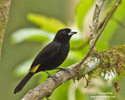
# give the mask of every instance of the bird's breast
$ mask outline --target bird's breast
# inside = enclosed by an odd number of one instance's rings
[[[69,51],[69,44],[67,44],[63,45],[65,44],[61,45],[61,49],[60,47],[59,51],[55,57],[56,60],[52,61],[54,62],[56,67],[57,67],[61,64],[62,64],[63,61],[67,58]]]

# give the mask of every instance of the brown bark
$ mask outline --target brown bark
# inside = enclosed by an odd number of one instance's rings
[[[114,66],[115,68],[115,72],[119,75],[124,69],[123,64],[124,66],[125,59],[124,61],[125,55],[125,45],[113,48],[110,50],[106,52],[107,51],[101,52],[96,52],[91,54],[92,51],[95,46],[96,43],[106,26],[109,20],[118,6],[121,1],[122,0],[117,0],[117,2],[111,11],[108,15],[104,23],[97,36],[95,37],[94,38],[94,43],[93,41],[91,45],[90,43],[90,48],[85,57],[78,63],[71,66],[67,67],[68,68],[70,73],[68,73],[65,71],[61,71],[57,72],[54,76],[56,77],[57,81],[58,82],[53,82],[55,81],[50,78],[49,78],[44,82],[40,85],[33,89],[28,92],[21,100],[40,100],[44,98],[45,97],[49,97],[52,93],[58,86],[71,79],[75,79],[73,78],[77,77],[77,81],[78,80],[83,77],[87,74],[91,73],[95,70],[98,70],[102,72],[107,72],[107,71],[111,72],[113,71],[114,73]],[[94,34],[96,29],[94,29],[92,34]],[[103,3],[104,0],[99,0]],[[99,5],[97,5],[96,8],[99,7]],[[106,59],[108,58],[109,60]],[[114,63],[115,60],[115,65]],[[96,28],[95,26],[94,28]],[[91,77],[90,75],[89,77]],[[96,14],[96,11],[95,12]],[[98,20],[98,17],[97,18]],[[87,84],[88,86],[88,83]]]
[[[41,84],[28,92],[21,100],[40,100],[44,98],[45,97],[49,97],[53,92],[56,88],[65,82],[69,81],[67,80],[75,79],[79,80],[87,74],[89,74],[89,76],[92,80],[92,73],[97,73],[97,76],[104,77],[100,75],[102,74],[100,73],[105,73],[104,76],[107,72],[107,70],[110,74],[110,72],[114,72],[115,75],[119,75],[124,71],[125,57],[125,45],[121,45],[121,46],[114,47],[106,51],[101,52],[97,52],[94,54],[88,57],[86,61],[84,62],[80,68],[81,69],[78,69],[79,63],[74,64],[66,68],[69,70],[69,74],[67,71],[63,71],[63,70],[57,72],[54,76],[55,77],[57,81],[55,81],[51,78],[49,78]],[[118,86],[115,86],[115,89],[118,90]],[[87,86],[89,83],[87,82]],[[91,80],[88,80],[86,81],[90,81]],[[91,76],[90,74],[91,72]],[[98,74],[99,73],[101,74]]]

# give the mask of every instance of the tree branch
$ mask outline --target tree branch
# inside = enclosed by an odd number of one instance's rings
[[[109,20],[115,11],[119,4],[120,4],[121,0],[117,0],[116,4],[115,5],[111,11],[106,18],[106,19],[103,25],[98,34],[93,42],[93,43],[90,48],[86,55],[85,56],[81,61],[79,64],[79,66],[81,66],[90,54],[91,53],[93,49],[96,44],[96,43],[101,35]]]
[[[99,15],[101,11],[101,9],[105,1],[106,0],[99,0],[97,4],[96,5],[94,13],[92,22],[92,26],[90,26],[90,49],[91,47],[92,46],[94,41],[96,37],[97,29],[98,25]],[[93,49],[94,51],[96,50],[94,49]]]
[[[89,73],[94,71],[95,70],[101,69],[101,72],[106,71],[104,70],[108,71],[105,69],[110,69],[110,72],[112,67],[112,66],[108,66],[108,64],[110,65],[114,65],[114,62],[110,61],[112,62],[107,61],[107,57],[111,58],[112,56],[116,56],[113,58],[112,59],[116,61],[115,64],[116,66],[115,67],[113,66],[116,70],[117,74],[119,74],[119,67],[121,70],[123,66],[121,65],[122,66],[117,66],[117,65],[123,63],[121,62],[125,62],[125,45],[123,46],[119,46],[111,49],[107,51],[101,52],[96,53],[88,57],[86,61],[84,62],[80,68],[80,71],[78,72],[79,69],[76,68],[80,65],[77,63],[75,64],[68,67],[67,67],[70,73],[67,72],[62,70],[53,75],[56,78],[57,82],[56,82],[51,78],[49,78],[44,82],[38,86],[28,92],[21,100],[40,100],[45,97],[49,97],[56,88],[65,82],[76,77],[78,79],[79,79],[83,77],[87,74],[89,74]],[[103,60],[103,64],[102,62]]]
[[[0,0],[0,59],[1,57],[1,52],[3,39],[6,25],[8,20],[9,11],[11,0]]]
[[[81,78],[82,77],[86,74],[88,74],[96,69],[97,70],[98,68],[102,68],[102,70],[104,70],[103,66],[108,63],[104,59],[108,59],[106,58],[108,57],[113,56],[115,55],[114,59],[112,59],[118,61],[116,65],[118,64],[119,66],[119,68],[117,68],[117,66],[115,66],[116,68],[116,73],[119,74],[121,70],[119,71],[118,69],[120,68],[122,69],[123,60],[121,59],[125,58],[125,52],[121,52],[124,51],[125,51],[125,47],[125,46],[122,46],[123,50],[118,49],[121,48],[122,47],[115,48],[111,51],[113,53],[107,52],[107,54],[106,54],[105,50],[104,53],[102,53],[94,52],[94,53],[90,55],[90,54],[92,51],[97,41],[102,33],[108,22],[111,17],[119,4],[121,0],[118,0],[116,4],[111,11],[107,17],[103,25],[98,34],[94,40],[88,52],[84,58],[78,63],[75,64],[68,67],[67,66],[68,70],[69,68],[70,74],[68,72],[64,71],[60,71],[53,75],[56,77],[57,81],[56,83],[53,79],[49,78],[44,82],[42,84],[31,90],[21,99],[24,100],[40,100],[45,97],[49,97],[56,88],[65,82],[76,77],[77,77],[77,79]],[[107,55],[109,56],[105,56],[107,57],[105,58],[101,55]],[[113,65],[112,62],[109,62],[112,64],[108,64],[110,65]],[[109,68],[110,68],[108,65],[107,70]],[[120,52],[121,53],[116,53],[116,52]],[[99,0],[101,1],[103,0]],[[118,60],[119,59],[121,60]],[[103,61],[103,64],[102,62]]]

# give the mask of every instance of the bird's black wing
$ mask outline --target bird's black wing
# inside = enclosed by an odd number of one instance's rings
[[[47,61],[49,62],[49,59],[52,59],[55,55],[56,57],[56,55],[58,52],[60,47],[60,43],[53,41],[55,42],[52,42],[45,47],[36,57],[33,62],[29,71],[34,73],[38,68],[42,62]]]

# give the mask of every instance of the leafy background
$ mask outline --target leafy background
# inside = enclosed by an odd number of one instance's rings
[[[89,46],[88,43],[88,38],[85,37],[85,34],[90,34],[84,31],[89,29],[84,28],[87,23],[91,19],[88,13],[93,14],[95,0],[75,0],[73,3],[72,0],[55,0],[51,1],[47,0],[36,1],[32,0],[28,0],[24,1],[24,0],[19,1],[15,0],[12,0],[9,21],[7,27],[3,45],[2,54],[2,59],[0,65],[1,68],[0,73],[0,80],[1,78],[0,87],[0,96],[1,100],[19,100],[25,95],[27,91],[33,88],[47,79],[46,73],[42,72],[37,74],[32,78],[21,92],[15,95],[13,94],[13,90],[20,80],[24,77],[28,70],[34,58],[42,48],[50,42],[51,42],[56,32],[60,29],[65,27],[69,27],[73,29],[78,31],[78,34],[73,36],[70,43],[71,45],[71,49],[67,59],[60,67],[66,67],[79,61],[83,58],[87,51]],[[86,86],[86,79],[82,79],[78,82],[77,80],[74,84],[73,80],[67,82],[60,86],[55,90],[50,98],[52,100],[98,100],[91,96],[96,96],[103,95],[100,93],[107,93],[106,95],[116,96],[113,98],[108,98],[110,99],[101,98],[101,100],[124,100],[125,96],[124,88],[125,76],[123,72],[119,79],[121,91],[117,94],[114,89],[111,83],[115,79],[110,76],[105,77],[105,80],[100,77],[96,76],[96,78],[91,80],[90,84],[87,88],[83,88]],[[125,6],[125,1],[122,0],[122,2],[109,22],[104,31],[96,46],[98,51],[106,50],[111,47],[115,45],[124,44],[125,42],[124,38],[125,36],[125,10],[124,12]],[[100,22],[102,22],[109,11],[112,8],[115,1],[109,1],[107,0],[104,5],[103,9],[103,13],[101,13]],[[48,71],[53,74],[58,70]],[[89,20],[85,20],[87,17]],[[111,92],[113,94],[107,94]],[[82,47],[83,43],[85,45]],[[107,77],[109,79],[107,82]],[[88,24],[91,25],[91,23]],[[43,99],[46,100],[46,98]]]

